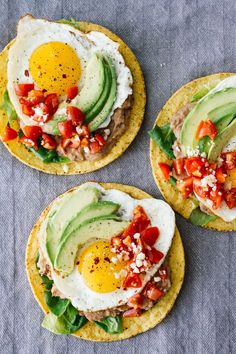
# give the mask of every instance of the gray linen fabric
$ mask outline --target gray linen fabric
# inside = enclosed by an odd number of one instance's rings
[[[0,44],[1,50],[15,35],[18,18],[28,12],[37,17],[46,17],[53,19],[72,17],[101,24],[108,27],[122,37],[134,51],[142,67],[146,79],[148,98],[145,120],[141,130],[134,142],[123,156],[108,166],[97,172],[81,176],[73,176],[63,177],[44,174],[29,168],[13,158],[0,143],[1,158],[0,171],[0,213],[1,227],[0,250],[0,307],[1,311],[0,330],[0,353],[38,354],[115,353],[209,354],[213,353],[222,354],[236,352],[236,300],[235,296],[236,280],[236,242],[235,233],[218,233],[193,226],[177,214],[177,224],[181,232],[185,248],[187,265],[185,283],[173,310],[161,324],[152,330],[129,340],[112,343],[93,343],[70,337],[54,335],[40,327],[43,315],[31,292],[26,276],[24,264],[25,249],[28,235],[34,223],[43,209],[58,195],[70,188],[87,180],[118,182],[137,186],[157,197],[161,196],[153,180],[149,160],[149,139],[147,133],[152,126],[157,113],[172,93],[182,85],[195,78],[210,73],[235,70],[236,46],[236,0],[197,0],[122,0],[118,1],[100,0],[53,0],[49,1],[11,0],[0,0]]]

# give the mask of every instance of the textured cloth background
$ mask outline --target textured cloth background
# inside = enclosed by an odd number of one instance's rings
[[[1,50],[15,35],[18,18],[28,12],[35,16],[55,19],[71,17],[100,24],[106,26],[123,38],[135,53],[142,67],[146,80],[148,99],[144,124],[135,141],[124,155],[113,163],[97,172],[81,176],[62,177],[44,174],[29,168],[19,162],[9,154],[2,144],[0,144],[0,219],[1,223],[0,252],[0,353],[9,354],[13,353],[30,354],[117,353],[208,354],[215,353],[219,354],[236,353],[236,298],[235,294],[236,282],[236,233],[219,233],[195,227],[177,215],[177,224],[181,232],[185,248],[187,265],[185,283],[174,308],[169,315],[158,327],[132,339],[113,343],[93,343],[70,337],[54,335],[41,328],[42,313],[32,294],[26,278],[24,263],[25,249],[28,235],[34,223],[43,209],[59,194],[76,185],[88,180],[118,182],[134,185],[150,193],[155,197],[161,197],[152,177],[149,159],[149,139],[147,133],[152,126],[158,111],[174,91],[190,80],[206,74],[227,71],[235,71],[236,45],[236,0],[197,0],[122,0],[118,1],[100,0],[68,0],[60,1],[0,0],[0,42]]]

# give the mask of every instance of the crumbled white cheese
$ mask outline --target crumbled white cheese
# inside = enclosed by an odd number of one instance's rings
[[[136,266],[138,267],[142,267],[143,263],[142,260],[138,259],[136,259]]]
[[[83,131],[78,125],[76,128],[76,132],[80,135]]]
[[[201,186],[207,188],[205,187],[209,187],[208,186],[212,188],[215,187],[217,181],[216,177],[212,174],[208,175],[202,179],[201,180]]]
[[[140,252],[136,257],[136,259],[143,260],[145,259],[145,254],[142,252]]]
[[[112,257],[111,260],[112,263],[116,264],[118,262],[118,258],[116,257]]]
[[[136,233],[133,235],[134,239],[139,239],[140,237],[140,233]]]
[[[154,281],[157,282],[161,281],[161,279],[158,275],[157,277],[154,277]]]
[[[218,156],[217,161],[217,163],[218,167],[222,166],[222,165],[224,161],[220,156]]]
[[[140,270],[136,267],[133,269],[133,273],[140,273]]]
[[[191,149],[188,145],[188,147],[186,147],[186,153],[188,157],[190,157],[199,156],[200,154],[199,148],[197,145],[195,149]]]
[[[89,154],[90,150],[88,147],[84,147],[84,152],[87,154]]]

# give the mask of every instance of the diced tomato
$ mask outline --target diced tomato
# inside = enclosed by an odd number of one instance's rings
[[[93,154],[98,153],[101,149],[102,148],[100,144],[96,141],[93,141],[92,143],[91,141],[89,145],[91,154]]]
[[[160,268],[158,272],[158,274],[162,281],[166,281],[169,277],[169,275],[168,268],[166,267],[162,267],[164,268]]]
[[[31,101],[26,98],[22,97],[19,98],[19,103],[22,105],[24,105],[32,107],[33,105],[33,103]]]
[[[33,116],[35,112],[34,111],[32,107],[28,105],[23,104],[21,105],[22,111],[23,113],[28,116]]]
[[[215,173],[216,178],[219,183],[224,183],[226,179],[226,176],[223,172],[223,171],[222,167],[218,167],[216,170],[216,175]]]
[[[131,246],[132,242],[132,239],[129,235],[127,236],[123,239],[123,244],[125,244],[127,246]]]
[[[81,128],[82,130],[81,134],[78,134],[84,137],[89,138],[90,134],[90,132],[88,126],[84,124],[84,126],[83,124]]]
[[[71,139],[69,138],[62,138],[61,143],[61,147],[62,145],[63,149],[67,149],[65,148],[68,147],[71,142]]]
[[[73,148],[77,149],[80,145],[81,143],[80,144],[80,139],[78,135],[74,135],[76,136],[72,136],[70,139],[72,149]]]
[[[136,294],[134,295],[129,299],[127,303],[129,307],[133,307],[135,309],[141,308],[143,303],[143,299],[141,295],[140,294]]]
[[[28,103],[29,101],[32,105],[36,105],[43,102],[44,100],[44,95],[43,91],[39,90],[31,90],[30,92],[29,90],[28,97]]]
[[[142,313],[142,311],[139,307],[138,309],[132,309],[125,311],[122,315],[123,318],[134,317],[140,317]]]
[[[183,158],[179,158],[175,160],[173,160],[173,167],[175,171],[175,172],[177,175],[181,175],[184,171],[184,169],[185,159]]]
[[[66,120],[68,121],[63,121],[58,123],[58,129],[59,131],[62,136],[62,137],[66,138],[70,138],[72,136],[73,130],[72,121],[70,120]]]
[[[99,144],[99,145],[103,146],[107,143],[106,142],[102,135],[97,133],[96,133],[94,137],[95,139]]]
[[[33,84],[29,83],[31,84],[15,84],[14,89],[15,87],[15,92],[17,96],[22,96],[20,97],[24,96],[24,97],[28,95],[28,92],[34,89],[34,84],[32,83]]]
[[[49,113],[51,115],[52,115],[57,111],[59,103],[57,94],[56,93],[52,93],[48,95],[47,95],[44,102],[47,107],[48,107]]]
[[[24,126],[22,129],[24,134],[26,137],[35,141],[42,135],[42,131],[41,127],[37,126]]]
[[[205,167],[206,160],[205,158],[197,157],[192,157],[185,159],[185,169],[187,173],[189,176],[202,177]]]
[[[231,190],[227,191],[225,191],[224,196],[225,201],[228,207],[231,209],[235,207],[236,207],[236,188],[232,188]]]
[[[128,288],[132,287],[133,288],[138,288],[142,286],[142,281],[140,275],[136,273],[131,273],[130,271],[124,280],[123,284],[123,288]]]
[[[164,294],[164,292],[157,287],[154,283],[148,283],[145,288],[144,291],[144,295],[150,299],[150,300],[155,301],[159,300]]]
[[[186,198],[192,193],[193,189],[193,177],[188,177],[182,180],[177,181],[176,186],[178,188],[182,195],[184,199]]]
[[[144,209],[139,205],[137,205],[134,210],[133,213],[133,219],[136,224],[137,228],[137,231],[135,232],[141,232],[147,228],[150,224],[150,220],[147,215]]]
[[[235,168],[236,168],[236,152],[226,152],[228,153],[223,153],[222,156],[224,160],[224,167],[226,171],[231,170]]]
[[[121,237],[117,236],[115,236],[111,238],[111,247],[117,249],[122,246],[122,241]]]
[[[77,96],[78,92],[78,86],[73,86],[67,89],[67,96],[69,100],[71,100]]]
[[[159,164],[158,162],[158,164],[160,168],[162,173],[165,180],[169,180],[170,178],[170,166],[168,164],[160,162]]]
[[[200,197],[202,198],[206,198],[208,195],[208,190],[206,190],[202,187],[201,182],[201,178],[194,177],[193,180],[193,189],[196,194]]]
[[[7,125],[4,132],[2,139],[3,142],[8,142],[8,141],[16,139],[18,135],[17,131],[13,129],[8,125]]]
[[[77,126],[84,121],[85,117],[85,115],[79,108],[72,106],[68,106],[66,112],[68,120],[71,120],[73,125],[76,126]]]
[[[209,194],[209,198],[213,203],[213,209],[218,209],[221,204],[223,200],[223,195],[222,190],[221,192],[219,188],[217,188],[214,192],[213,188]]]
[[[88,147],[89,146],[89,142],[88,138],[84,137],[81,141],[80,144],[81,147]]]
[[[42,113],[40,115],[34,114],[33,119],[34,120],[39,123],[44,123],[48,122],[51,118],[52,116],[50,114],[48,106],[44,103],[41,103],[34,108],[36,108],[38,107]]]
[[[38,150],[38,146],[36,141],[33,140],[26,137],[27,136],[22,136],[19,140],[19,142],[24,144],[25,145],[29,147],[33,147],[36,150]]]
[[[123,233],[123,237],[129,236],[133,236],[137,231],[138,233],[138,227],[136,223],[135,222],[131,222],[124,231]]]
[[[158,238],[159,234],[159,229],[156,227],[150,227],[143,231],[142,230],[141,237],[142,241],[149,246],[153,246]]]
[[[43,133],[42,136],[41,145],[45,148],[49,150],[54,150],[57,146],[57,144],[54,138],[51,136],[47,134]]]
[[[147,252],[147,256],[149,260],[152,264],[155,264],[159,262],[164,256],[164,254],[156,249],[154,248],[153,248],[150,250],[145,251]]]
[[[216,138],[217,134],[217,128],[215,124],[210,120],[202,120],[199,125],[197,131],[196,136],[197,141],[205,136],[209,136],[213,141]]]

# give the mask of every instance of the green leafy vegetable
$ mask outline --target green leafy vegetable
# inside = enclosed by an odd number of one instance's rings
[[[80,29],[80,23],[74,19],[72,18],[68,19],[61,19],[57,21],[60,23],[67,24],[72,26],[77,29]]]
[[[53,280],[49,279],[46,275],[45,275],[41,276],[41,277],[44,285],[47,290],[51,290],[53,284]]]
[[[45,317],[42,323],[42,327],[56,334],[70,334],[75,332],[87,323],[87,319],[84,317],[80,316],[79,315],[74,324],[71,324],[64,315],[60,317],[55,316],[53,313],[48,313]]]
[[[172,147],[176,139],[175,135],[171,129],[169,124],[167,124],[161,127],[160,128],[157,124],[149,133],[149,134],[152,140],[159,145],[160,148],[166,153],[169,158],[173,159],[175,158]]]
[[[70,161],[67,157],[61,156],[59,156],[55,150],[50,150],[46,149],[42,146],[40,146],[38,150],[36,150],[32,147],[30,147],[27,149],[33,153],[33,154],[39,158],[45,163],[65,163]]]
[[[63,315],[67,308],[70,302],[70,300],[66,299],[61,299],[60,297],[52,296],[51,291],[47,291],[45,292],[44,293],[44,297],[47,305],[52,313],[59,317]]]
[[[6,112],[8,119],[9,123],[11,124],[13,121],[17,119],[17,115],[15,110],[10,100],[9,95],[7,89],[4,93],[3,98],[2,105],[1,103],[0,109],[4,110]]]
[[[122,320],[120,316],[109,316],[99,321],[95,321],[96,324],[108,333],[114,334],[117,333],[122,333],[123,328],[122,327]]]
[[[192,224],[196,225],[201,226],[205,225],[211,221],[215,221],[213,220],[217,219],[217,216],[213,215],[209,215],[201,211],[199,207],[195,209],[194,209],[191,214],[189,218]]]
[[[199,140],[198,145],[200,153],[206,152],[205,153],[207,154],[212,144],[212,141],[209,136],[205,136]]]
[[[175,186],[177,181],[175,177],[171,176],[170,177],[169,181],[171,185]]]

